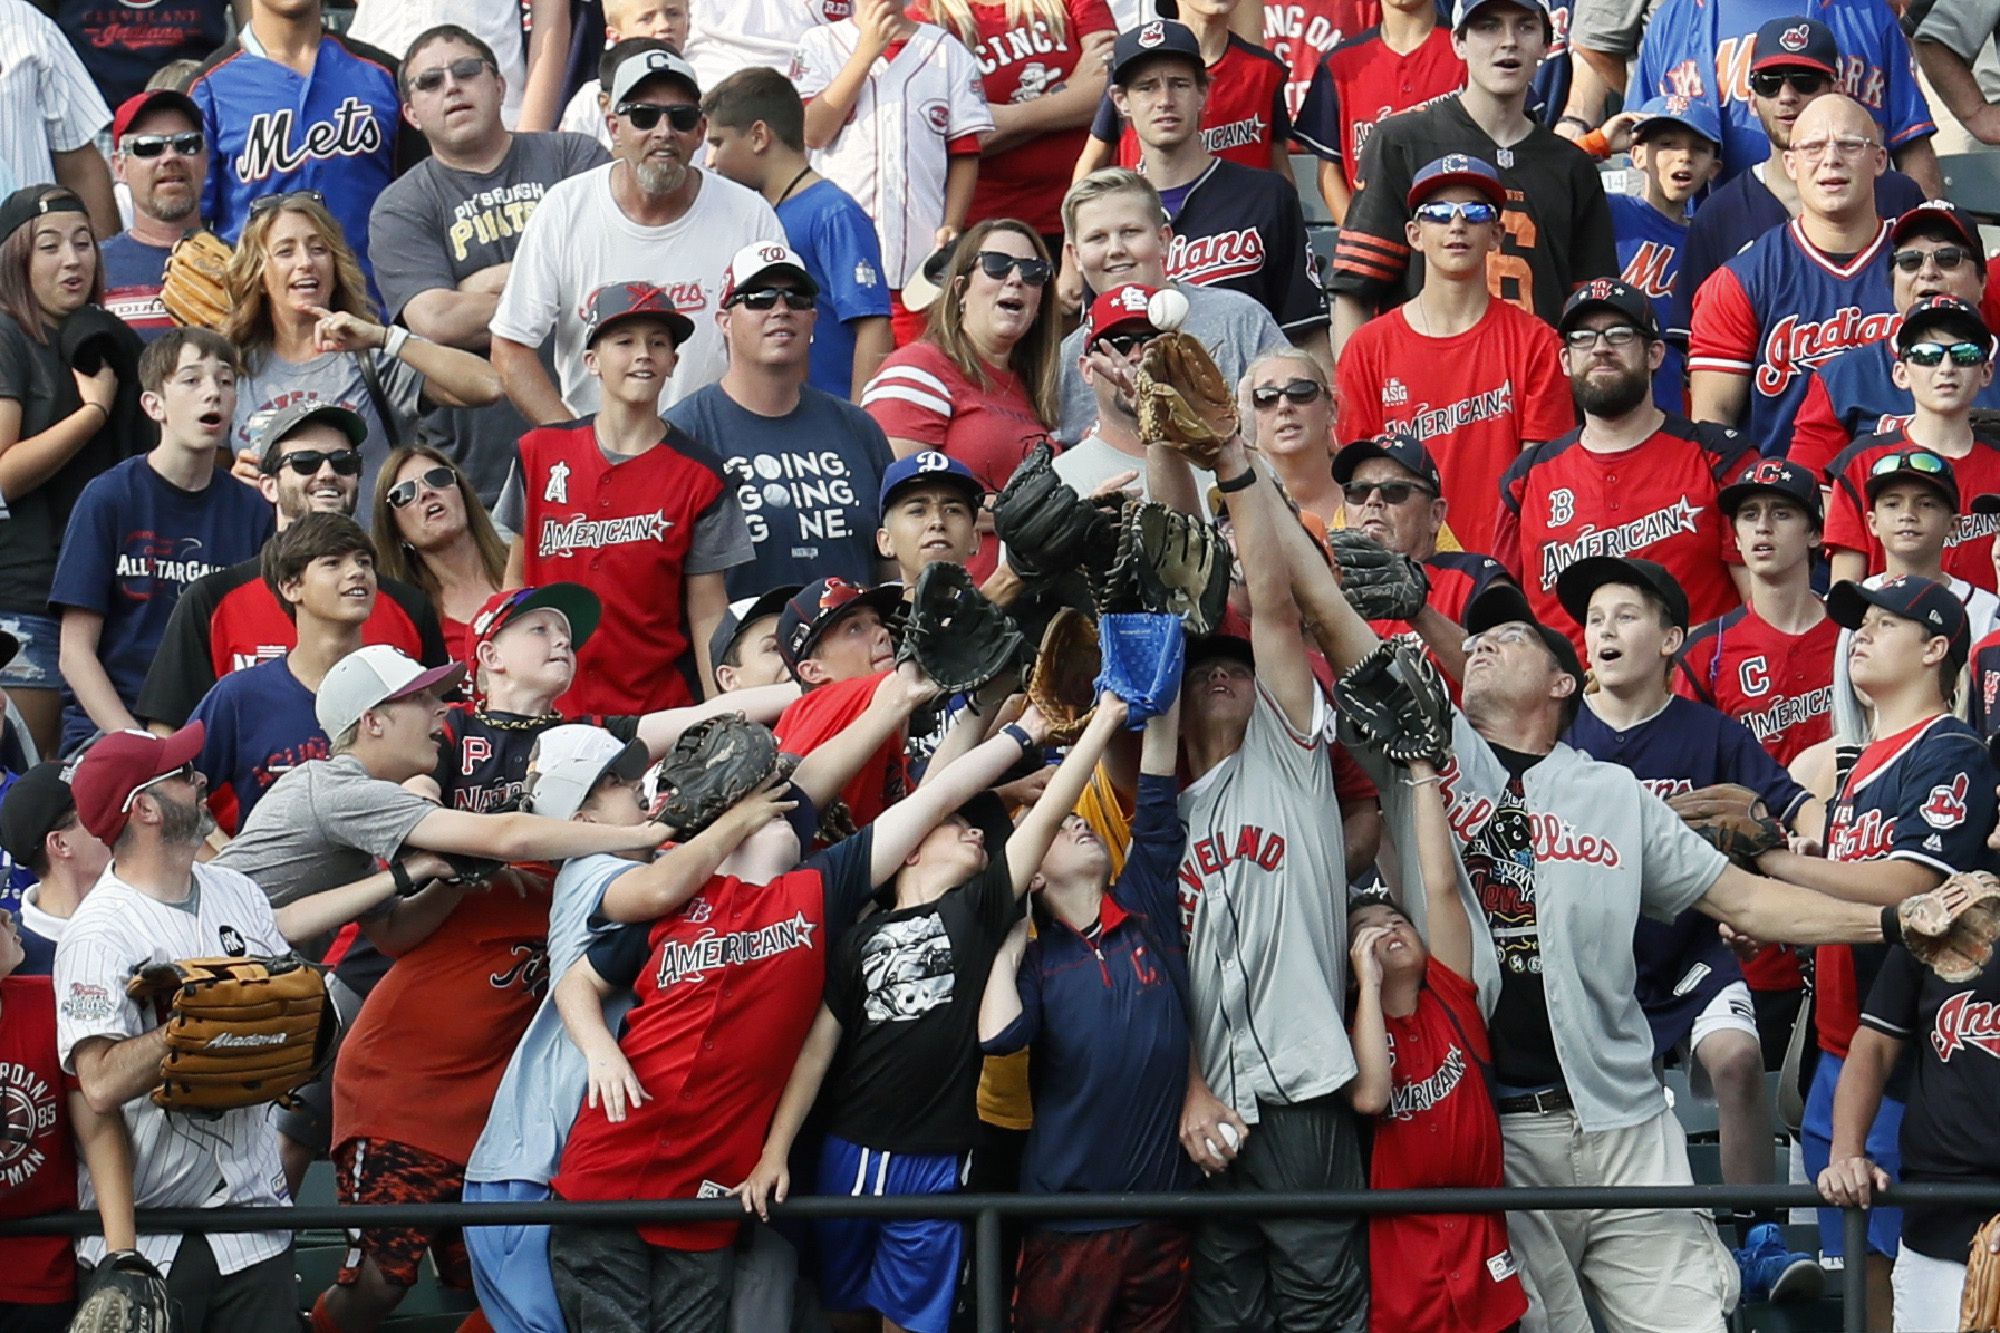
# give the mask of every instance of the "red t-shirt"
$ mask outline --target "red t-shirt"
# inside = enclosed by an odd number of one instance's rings
[[[785,709],[772,730],[783,752],[803,756],[835,737],[867,709],[880,682],[890,673],[886,671],[812,687]],[[857,828],[870,823],[910,789],[904,742],[894,737],[871,756],[840,793]]]
[[[1427,446],[1441,473],[1451,526],[1462,548],[1507,556],[1496,548],[1500,480],[1528,442],[1555,441],[1576,426],[1570,388],[1560,366],[1558,341],[1551,326],[1497,299],[1471,330],[1437,339],[1415,332],[1403,306],[1365,324],[1349,340],[1337,368],[1339,438],[1348,441],[1395,430],[1411,434]]]
[[[67,1107],[68,1084],[57,1055],[56,1013],[51,979],[46,974],[0,978],[0,1130],[0,1218],[20,1218],[77,1207],[77,1166]],[[74,1297],[76,1268],[68,1236],[37,1236],[0,1240],[0,1302],[45,1305],[68,1301]]]
[[[1351,191],[1359,189],[1362,152],[1376,125],[1392,114],[1424,106],[1461,90],[1465,84],[1465,64],[1454,51],[1448,26],[1440,22],[1414,50],[1400,55],[1385,45],[1375,29],[1359,33],[1331,51],[1322,63],[1329,80],[1324,91],[1331,96],[1330,118],[1337,127],[1337,142],[1343,174]],[[1313,134],[1315,122],[1309,119],[1302,128]]]
[[[2000,515],[1964,513],[1963,503],[1978,495],[2000,491],[2000,443],[1988,437],[1975,437],[1971,453],[1963,458],[1949,458],[1962,502],[1940,561],[1945,572],[1982,589],[2000,591],[1993,564],[1993,545],[1996,532],[2000,532]],[[1885,454],[1924,447],[1913,442],[1903,428],[1888,433],[1863,437],[1844,450],[1826,470],[1833,487],[1825,525],[1825,544],[1829,551],[1844,550],[1865,554],[1868,574],[1883,572],[1886,557],[1880,542],[1868,531],[1866,485],[1870,467]]]
[[[1343,42],[1380,23],[1381,0],[1266,0],[1264,7],[1264,45],[1287,69],[1285,92],[1287,112],[1296,119],[1323,57]]]
[[[1390,1109],[1375,1118],[1370,1188],[1498,1188],[1505,1182],[1501,1133],[1485,1070],[1491,1059],[1490,1045],[1472,984],[1432,958],[1414,1012],[1402,1017],[1383,1015],[1392,1057]],[[1450,1329],[1458,1333],[1495,1333],[1519,1320],[1528,1306],[1509,1247],[1504,1214],[1377,1216],[1370,1218],[1371,1332],[1384,1333]]]
[[[1203,145],[1210,154],[1248,167],[1271,169],[1274,145],[1290,139],[1293,130],[1285,99],[1289,68],[1270,52],[1231,33],[1222,55],[1207,67],[1210,84],[1200,123]],[[1134,131],[1116,114],[1108,93],[1092,129],[1093,136],[1108,142],[1116,132],[1119,166],[1137,167],[1143,151]]]

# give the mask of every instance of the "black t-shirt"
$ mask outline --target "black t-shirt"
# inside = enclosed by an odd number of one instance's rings
[[[1992,1109],[2000,1103],[2000,964],[1991,964],[1970,982],[1952,984],[1941,980],[1902,948],[1890,949],[1865,1003],[1860,1022],[1906,1044],[1915,1061],[1900,1136],[1903,1177],[1910,1180],[2000,1180],[2000,1138],[1994,1134]],[[1955,1263],[1963,1263],[1973,1235],[1992,1210],[1968,1206],[1905,1206],[1903,1242],[1922,1255]]]
[[[1525,773],[1544,757],[1490,745],[1493,752],[1509,772],[1509,783],[1493,815],[1465,847],[1463,857],[1474,892],[1483,906],[1500,960],[1501,991],[1489,1024],[1495,1081],[1508,1087],[1530,1089],[1564,1085],[1565,1080],[1552,1037],[1543,978],[1535,884],[1533,841],[1522,781]]]
[[[828,1130],[846,1140],[873,1149],[932,1155],[958,1154],[972,1148],[977,1126],[976,1096],[982,1061],[977,1038],[977,1014],[991,964],[1017,912],[1004,846],[995,848],[987,869],[928,905],[881,912],[858,924],[843,942],[828,970],[825,1002],[842,1026],[842,1040],[827,1084]]]
[[[0,612],[41,616],[51,615],[48,600],[56,568],[58,548],[73,507],[85,483],[120,459],[108,425],[73,454],[55,474],[25,494],[5,496],[7,514],[0,522]],[[0,397],[16,402],[21,414],[18,440],[30,439],[78,410],[81,403],[74,376],[52,345],[33,340],[13,318],[0,314]]]

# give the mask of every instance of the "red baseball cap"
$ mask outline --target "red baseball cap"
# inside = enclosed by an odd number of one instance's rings
[[[1099,339],[1119,329],[1129,327],[1151,333],[1159,332],[1151,323],[1148,311],[1151,299],[1157,290],[1139,283],[1117,285],[1099,295],[1091,305],[1084,324],[1086,348],[1092,345]]]
[[[134,122],[149,110],[163,107],[179,111],[188,117],[196,131],[203,129],[203,118],[197,105],[183,93],[171,89],[161,88],[142,91],[126,99],[116,110],[112,124],[113,146],[125,136]]]
[[[141,730],[125,730],[108,734],[85,751],[70,778],[70,789],[75,801],[79,820],[86,830],[108,845],[115,841],[128,821],[131,800],[140,789],[192,762],[202,749],[206,725],[197,719],[166,738]]]

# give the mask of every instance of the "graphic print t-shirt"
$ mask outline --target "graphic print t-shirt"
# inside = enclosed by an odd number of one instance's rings
[[[1509,770],[1510,780],[1494,814],[1465,847],[1464,860],[1473,890],[1485,912],[1501,965],[1501,991],[1490,1025],[1496,1080],[1510,1087],[1537,1088],[1562,1084],[1563,1076],[1551,1034],[1544,987],[1536,892],[1532,826],[1524,798],[1523,775],[1541,758],[1492,745],[1493,752]]]

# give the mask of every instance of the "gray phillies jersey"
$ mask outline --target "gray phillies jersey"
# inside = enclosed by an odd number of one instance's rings
[[[1653,1039],[1635,995],[1636,965],[1630,941],[1640,911],[1665,923],[1694,905],[1718,879],[1727,863],[1627,769],[1596,761],[1560,743],[1522,779],[1533,860],[1530,904],[1493,904],[1493,915],[1517,917],[1506,930],[1506,951],[1513,964],[1540,967],[1556,1053],[1582,1129],[1597,1131],[1642,1124],[1666,1106],[1652,1065]],[[1453,711],[1453,755],[1440,782],[1449,826],[1462,852],[1493,816],[1509,781],[1507,769],[1462,714]],[[1404,911],[1427,936],[1423,899],[1406,770],[1392,766],[1378,748],[1355,745],[1350,751],[1380,788],[1386,826],[1404,866]],[[1500,986],[1500,960],[1490,930],[1475,929],[1474,972],[1484,1010],[1490,1014]],[[1481,902],[1460,860],[1459,884],[1475,926],[1489,922],[1489,905]]]
[[[1215,1095],[1251,1124],[1258,1120],[1258,1102],[1297,1102],[1335,1092],[1357,1074],[1344,1023],[1347,954],[1344,838],[1325,730],[1326,704],[1316,695],[1311,731],[1295,732],[1276,703],[1260,684],[1241,747],[1181,793],[1178,809],[1187,828],[1187,848],[1178,872],[1182,927],[1187,938],[1193,1028],[1204,1075]]]

